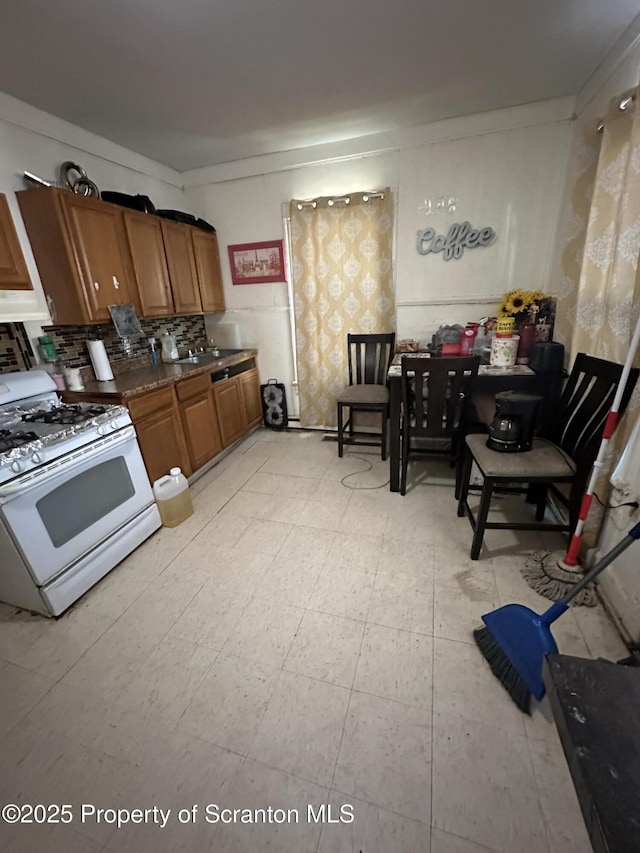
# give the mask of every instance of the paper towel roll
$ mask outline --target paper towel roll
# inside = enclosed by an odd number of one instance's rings
[[[113,374],[103,340],[88,340],[87,343],[89,354],[96,377],[97,381],[108,381],[114,379]]]

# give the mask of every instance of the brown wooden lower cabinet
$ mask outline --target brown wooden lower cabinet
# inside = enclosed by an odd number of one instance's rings
[[[180,414],[192,470],[196,471],[223,449],[213,397],[211,393],[211,383],[209,375],[203,375],[177,383],[176,392],[178,397]]]
[[[98,402],[112,403],[117,402],[129,408],[148,475],[152,483],[169,472],[171,467],[180,467],[188,477],[262,421],[262,411],[258,370],[252,368],[239,374],[212,384],[210,373],[184,379],[171,386],[167,386],[132,397],[116,397],[109,395],[89,395],[85,392],[64,392],[65,402],[75,402],[88,399]]]
[[[258,373],[256,369],[252,369],[238,375],[239,386],[245,417],[245,425],[247,429],[252,427],[259,423],[262,419],[262,401]]]
[[[172,467],[180,467],[187,477],[193,472],[188,455],[174,388],[168,386],[121,401],[128,407],[138,436],[138,440],[149,478],[152,483],[158,478],[167,474]]]
[[[245,419],[238,377],[232,377],[212,384],[213,396],[215,402],[223,447],[227,447],[240,437],[245,431]]]

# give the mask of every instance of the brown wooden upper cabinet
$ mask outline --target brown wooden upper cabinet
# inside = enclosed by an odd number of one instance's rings
[[[166,258],[160,219],[155,216],[131,210],[124,210],[123,215],[130,253],[133,272],[139,296],[142,317],[153,317],[174,315],[175,311]]]
[[[198,282],[196,265],[191,236],[191,230],[189,226],[162,219],[161,225],[175,308],[175,312],[179,314],[193,314],[202,312],[202,306]]]
[[[0,290],[33,290],[33,287],[15,228],[7,200],[5,194],[0,194]]]
[[[128,266],[128,250],[121,212],[119,208],[94,199],[51,188],[26,190],[16,194],[54,323],[77,324],[109,321],[108,305],[137,303],[137,294],[129,281]]]
[[[225,312],[225,303],[223,291],[217,236],[213,233],[193,228],[191,234],[203,312]]]
[[[133,304],[142,318],[221,311],[225,310],[216,234],[95,199],[52,188],[38,188],[16,193],[39,271],[53,321],[60,324],[79,324],[109,321],[108,304]],[[2,260],[2,248],[0,244],[0,264]]]

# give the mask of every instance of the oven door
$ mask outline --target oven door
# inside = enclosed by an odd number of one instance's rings
[[[44,584],[109,537],[153,502],[153,496],[133,427],[129,426],[93,444],[0,488],[1,511],[12,537],[24,556],[29,569],[38,585]]]

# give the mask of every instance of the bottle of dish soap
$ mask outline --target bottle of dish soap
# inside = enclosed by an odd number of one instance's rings
[[[170,363],[178,360],[179,354],[175,337],[169,334],[169,332],[165,332],[162,338],[162,361]]]
[[[193,514],[194,509],[187,479],[182,473],[180,467],[170,468],[169,475],[160,478],[153,483],[153,492],[160,514],[162,522],[165,527],[175,527]]]

